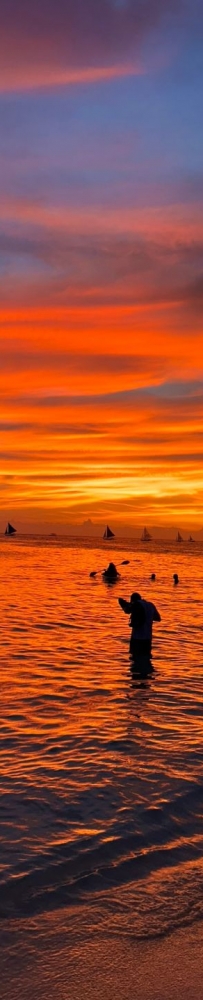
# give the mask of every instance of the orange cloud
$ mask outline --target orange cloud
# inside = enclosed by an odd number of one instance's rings
[[[202,469],[202,439],[203,401],[199,379],[194,335],[185,339],[184,350],[185,382],[182,373],[180,383],[181,337],[165,334],[162,316],[162,330],[157,332],[153,356],[149,354],[151,339],[148,320],[135,346],[134,313],[110,309],[75,311],[24,310],[4,312],[1,318],[2,329],[11,348],[11,361],[1,374],[1,411],[0,416],[1,452],[0,502],[3,518],[9,503],[20,520],[23,509],[32,512],[34,506],[42,518],[44,510],[63,527],[68,519],[77,520],[88,512],[103,520],[107,514],[115,519],[142,520],[145,508],[163,524],[181,511],[181,523],[199,523],[203,512]],[[127,345],[132,351],[132,369],[129,364],[130,354],[115,355],[119,362],[113,371],[111,347],[122,343],[125,320],[128,328],[130,315],[130,327]],[[75,336],[78,351],[71,351],[64,370],[64,344]],[[101,334],[108,319],[108,329],[105,334],[106,354],[101,355]],[[98,348],[92,353],[81,353],[82,337],[84,350],[84,323],[86,332],[86,346]],[[12,361],[13,351],[19,352],[18,378]],[[56,341],[59,360],[56,364]],[[26,356],[30,359],[26,369]]]

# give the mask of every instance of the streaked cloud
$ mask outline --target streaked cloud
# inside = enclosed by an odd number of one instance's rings
[[[176,303],[202,303],[203,234],[182,232],[175,220],[176,213],[174,209],[174,229],[166,231],[166,217],[164,211],[159,216],[159,228],[157,232],[157,218],[154,212],[154,233],[146,234],[147,222],[145,210],[137,220],[137,232],[125,232],[125,217],[119,216],[120,228],[119,232],[115,215],[116,232],[108,233],[98,232],[98,220],[95,220],[96,233],[74,232],[78,220],[73,218],[67,219],[66,232],[64,226],[60,229],[60,217],[56,226],[37,223],[37,207],[35,226],[33,205],[31,226],[28,224],[29,212],[21,215],[18,226],[8,221],[0,233],[0,281],[2,301],[8,301],[14,288],[18,297],[26,294],[41,301],[56,303],[59,299],[65,302],[88,298],[93,302],[118,301],[137,304]],[[80,226],[85,228],[85,222],[81,217]]]
[[[200,55],[203,15],[199,0],[168,4],[168,0],[114,0],[48,0],[37,0],[34,6],[19,0],[1,0],[0,122],[2,151],[0,169],[0,323],[1,345],[0,388],[0,502],[3,526],[8,510],[15,512],[17,524],[40,525],[46,515],[48,523],[59,527],[84,517],[142,522],[176,522],[181,516],[181,525],[203,524],[202,446],[203,400],[202,294],[203,290],[203,156],[201,88],[202,66]]]
[[[140,75],[144,72],[144,66],[140,65],[134,61],[134,64],[129,63],[129,65],[120,64],[113,66],[90,67],[82,69],[68,69],[61,70],[60,67],[54,69],[51,65],[47,67],[42,66],[40,70],[38,64],[32,68],[20,66],[17,70],[14,65],[8,74],[4,69],[2,75],[0,74],[0,93],[7,93],[38,90],[50,88],[78,86],[95,84],[128,77]]]
[[[176,26],[181,12],[181,5],[165,3],[160,0],[145,0],[144,5],[137,0],[127,0],[121,4],[113,0],[89,0],[85,4],[80,0],[58,0],[57,7],[54,0],[36,0],[34,7],[19,0],[2,0],[1,13],[1,68],[0,85],[5,88],[38,86],[77,81],[90,82],[98,77],[114,73],[117,65],[122,67],[122,60],[132,65],[145,39],[164,22],[170,22],[171,15],[176,9]]]

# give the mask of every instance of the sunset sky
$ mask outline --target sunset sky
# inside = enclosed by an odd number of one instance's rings
[[[1,233],[0,238],[1,407],[0,530],[12,519],[18,529],[61,529],[90,517],[101,524],[168,525],[203,528],[203,341],[202,337],[203,265],[202,195],[203,191],[202,66],[203,8],[200,0],[40,0],[1,0],[0,29],[0,133],[1,137],[0,192]]]

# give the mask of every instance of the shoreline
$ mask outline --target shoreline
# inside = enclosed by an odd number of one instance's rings
[[[195,1000],[202,1000],[203,993],[201,963],[201,955],[203,947],[203,920],[163,937],[144,941],[123,936],[88,935],[79,940],[66,931],[66,912],[57,911],[37,920],[15,921],[15,928],[8,920],[1,927],[0,954],[0,969],[1,977],[0,996],[3,1000],[7,996],[12,1000],[53,1000],[121,1000]]]

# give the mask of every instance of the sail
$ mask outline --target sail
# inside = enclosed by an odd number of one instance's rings
[[[114,533],[112,531],[107,524],[103,537],[105,540],[108,539],[109,539],[114,537]]]
[[[8,522],[5,532],[5,535],[14,535],[12,534],[16,533],[16,529]]]
[[[194,542],[194,540],[192,536],[190,535],[188,539],[189,542]]]
[[[183,539],[179,531],[178,532],[176,537],[176,541],[178,542],[182,542],[183,540]]]
[[[150,541],[152,540],[152,536],[151,535],[145,527],[141,537],[141,541]]]

